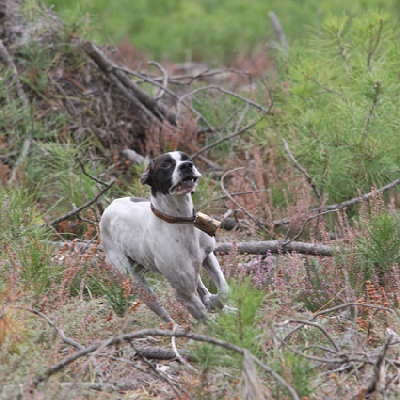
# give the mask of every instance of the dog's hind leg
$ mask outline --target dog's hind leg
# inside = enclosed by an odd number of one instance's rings
[[[206,322],[210,319],[207,313],[207,310],[205,306],[196,294],[195,292],[193,293],[188,292],[185,288],[176,288],[177,295],[186,305],[188,310],[193,317],[199,321]]]
[[[139,298],[155,313],[166,322],[175,322],[169,315],[166,309],[162,305],[159,300],[157,296],[147,281],[144,276],[145,269],[142,265],[135,262],[135,261],[128,257],[129,262],[130,266],[130,274],[133,284],[134,288],[137,292]]]

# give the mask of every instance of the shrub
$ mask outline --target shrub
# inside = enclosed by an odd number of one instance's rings
[[[398,77],[397,72],[400,66],[398,35],[399,31],[393,20],[384,14],[369,13],[359,17],[328,18],[323,24],[321,32],[291,52],[287,77],[291,82],[289,96],[284,96],[282,118],[277,125],[277,132],[290,140],[291,149],[297,159],[313,178],[321,193],[329,196],[329,202],[339,202],[350,198],[357,194],[356,190],[369,191],[372,186],[380,187],[397,177],[400,166],[400,142],[398,138],[398,110],[400,105]]]
[[[13,272],[20,288],[30,288],[35,295],[43,294],[50,286],[53,280],[59,275],[60,269],[51,265],[51,258],[52,256],[50,247],[45,241],[48,237],[46,230],[40,223],[42,221],[39,213],[34,206],[34,196],[28,194],[24,189],[19,188],[0,190],[0,207],[1,211],[0,226],[1,235],[0,264],[0,277],[6,277],[9,272]]]
[[[352,265],[352,273],[353,277],[358,277],[359,283],[364,287],[367,280],[374,281],[376,277],[381,286],[386,286],[388,275],[390,275],[394,266],[400,264],[400,216],[399,211],[383,209],[376,214],[369,212],[369,217],[360,219],[358,231],[355,240],[355,248],[357,256],[357,262]]]

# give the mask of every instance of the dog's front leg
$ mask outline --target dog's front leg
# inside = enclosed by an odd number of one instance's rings
[[[210,305],[210,300],[211,294],[208,289],[204,284],[202,281],[200,275],[198,284],[197,291],[200,297],[203,304],[207,307]]]
[[[175,322],[169,315],[166,309],[162,305],[159,300],[157,296],[147,281],[144,276],[145,268],[141,265],[129,259],[131,270],[131,277],[134,286],[138,293],[138,297],[154,312],[165,321],[175,323]]]
[[[209,296],[210,305],[217,308],[223,308],[225,303],[228,299],[229,289],[218,261],[214,254],[210,253],[207,257],[203,263],[203,265],[211,279],[215,285],[217,289],[217,295],[213,295]]]

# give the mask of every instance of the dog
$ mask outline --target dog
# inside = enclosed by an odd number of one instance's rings
[[[143,275],[146,270],[157,272],[164,276],[195,319],[205,322],[209,320],[208,310],[223,309],[228,296],[229,289],[219,264],[213,252],[215,245],[215,239],[193,225],[194,215],[192,196],[201,175],[189,156],[183,152],[175,151],[161,155],[150,162],[141,179],[141,183],[151,186],[150,201],[144,198],[130,197],[116,199],[105,209],[100,222],[101,241],[106,253],[106,261],[119,272],[129,274],[135,287],[140,289],[137,294],[147,306],[166,322],[174,322],[156,296]],[[211,294],[201,279],[200,272],[202,265],[217,288],[217,294]]]

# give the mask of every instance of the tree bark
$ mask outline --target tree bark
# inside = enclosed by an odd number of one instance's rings
[[[291,242],[275,240],[269,241],[256,241],[233,243],[218,243],[215,249],[215,252],[220,254],[222,253],[226,254],[232,251],[236,246],[239,254],[250,254],[255,255],[259,254],[264,255],[268,253],[277,254],[295,252],[295,253],[319,256],[332,256],[345,249],[335,246],[331,246],[327,245],[293,241]]]

